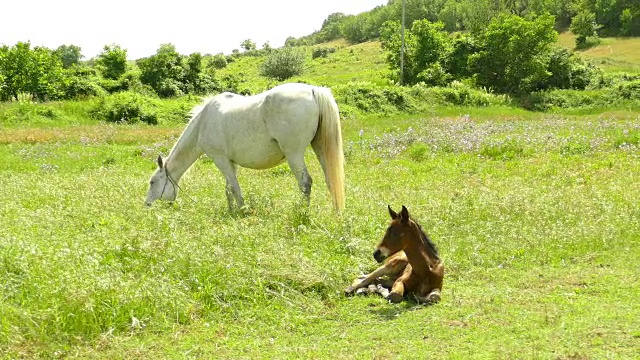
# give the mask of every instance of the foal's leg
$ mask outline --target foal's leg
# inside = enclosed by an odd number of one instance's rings
[[[376,280],[383,276],[396,276],[405,270],[408,264],[408,261],[404,252],[400,252],[393,255],[385,261],[385,264],[366,276],[365,278],[357,278],[345,291],[345,295],[350,295],[356,292],[360,288],[367,286]],[[385,293],[378,289],[378,292],[385,297],[386,297]]]
[[[386,298],[391,302],[394,303],[398,303],[402,301],[404,295],[405,289],[405,285],[403,281],[403,277],[400,277],[394,284],[389,294]]]
[[[300,152],[302,153],[288,154],[287,157],[288,163],[298,182],[299,187],[306,201],[307,205],[310,203],[310,198],[312,183],[312,179],[309,174],[306,165],[304,161],[304,152]]]
[[[417,294],[413,294],[418,302],[428,304],[433,304],[438,303],[441,299],[441,293],[440,289],[436,289],[438,288],[432,290],[429,294],[425,296],[421,296]]]
[[[238,208],[242,208],[244,206],[244,202],[241,190],[237,178],[237,165],[231,162],[227,157],[217,156],[212,158],[214,163],[223,174],[226,180],[226,191],[225,189],[229,210],[233,210],[234,197]]]
[[[369,274],[363,279],[359,278],[354,281],[345,291],[345,295],[352,295],[360,288],[366,287],[381,276],[390,275],[394,273],[392,268],[388,267],[386,264],[381,266],[374,271]]]

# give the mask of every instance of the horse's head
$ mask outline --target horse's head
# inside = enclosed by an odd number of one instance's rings
[[[397,213],[388,206],[389,213],[391,217],[391,221],[380,244],[377,247],[373,255],[376,261],[380,262],[384,261],[387,257],[401,250],[403,250],[407,241],[410,237],[414,236],[410,226],[412,221],[409,216],[407,208],[403,205],[400,214]]]
[[[174,181],[169,175],[165,166],[164,166],[162,157],[158,155],[157,161],[158,167],[150,179],[149,184],[149,188],[145,202],[148,207],[155,201],[159,199],[169,201],[174,201],[177,196],[177,187]]]

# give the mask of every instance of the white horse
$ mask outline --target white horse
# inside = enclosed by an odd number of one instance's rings
[[[188,168],[203,154],[210,157],[226,178],[226,192],[229,208],[233,210],[233,200],[240,209],[245,205],[237,177],[237,166],[255,169],[267,169],[287,161],[308,204],[312,182],[304,160],[306,146],[311,145],[322,167],[335,207],[339,211],[344,208],[344,178],[342,140],[338,107],[329,89],[305,84],[291,83],[278,86],[265,92],[252,96],[244,96],[226,92],[213,97],[209,102],[194,109],[194,115],[165,160],[159,155],[157,161],[158,168],[150,179],[150,185],[145,203],[150,206],[157,199],[175,201],[178,190],[178,182]]]

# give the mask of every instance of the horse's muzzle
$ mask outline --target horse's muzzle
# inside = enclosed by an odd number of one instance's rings
[[[379,263],[383,262],[385,260],[386,256],[385,257],[379,249],[373,253],[373,255],[374,259]]]

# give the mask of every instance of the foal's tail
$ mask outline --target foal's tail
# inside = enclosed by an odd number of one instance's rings
[[[345,206],[344,171],[344,157],[342,143],[341,127],[339,113],[337,105],[329,89],[320,87],[313,87],[313,94],[319,108],[319,125],[315,136],[311,143],[313,149],[323,169],[326,181],[332,196],[335,208],[339,211],[343,210]]]

